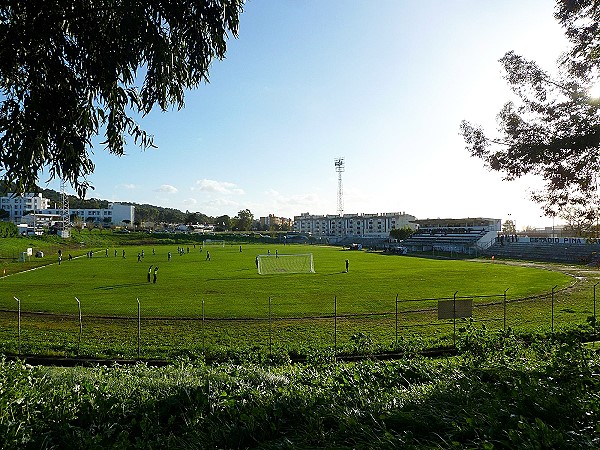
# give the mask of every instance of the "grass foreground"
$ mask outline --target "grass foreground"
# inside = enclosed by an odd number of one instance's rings
[[[185,449],[196,448],[327,449],[376,448],[438,449],[442,448],[527,449],[552,448],[592,449],[600,447],[600,355],[585,348],[574,335],[555,335],[548,339],[524,340],[511,333],[493,333],[471,328],[460,337],[458,357],[428,360],[415,355],[395,361],[340,363],[323,354],[304,364],[272,366],[221,364],[209,366],[185,361],[164,368],[152,368],[142,364],[131,367],[63,368],[32,367],[19,362],[0,361],[0,446],[4,449],[43,448],[162,448]]]

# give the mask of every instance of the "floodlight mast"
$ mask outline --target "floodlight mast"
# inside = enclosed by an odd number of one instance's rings
[[[61,237],[68,238],[70,234],[71,223],[70,222],[70,216],[69,201],[68,196],[66,192],[66,184],[65,180],[62,180],[61,185],[61,216],[62,224]]]
[[[343,204],[343,194],[342,175],[342,171],[343,173],[345,168],[344,165],[344,157],[336,158],[334,162],[335,169],[338,174],[338,186],[337,211],[339,216],[343,216],[344,205]]]

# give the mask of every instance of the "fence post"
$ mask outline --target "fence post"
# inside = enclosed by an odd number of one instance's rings
[[[398,294],[396,295],[395,306],[395,345],[397,349],[398,343]]]
[[[599,282],[595,284],[593,288],[593,316],[594,320],[593,321],[593,327],[595,332],[596,328],[596,287],[600,282]]]
[[[21,307],[20,300],[16,297],[12,297],[17,301],[18,307],[18,354],[20,357],[21,351]]]
[[[337,296],[335,296],[334,299],[334,357],[338,356],[337,355]]]
[[[552,288],[551,303],[552,307],[551,308],[551,328],[552,334],[554,331],[554,292],[555,290],[558,286],[557,285]]]
[[[203,298],[202,299],[202,353],[204,357],[205,355],[205,302]]]
[[[504,292],[503,297],[503,329],[505,333],[506,331],[506,315],[507,317],[506,310],[506,305],[507,291],[511,288],[507,288]]]
[[[456,296],[458,292],[459,291],[456,291],[453,296],[453,345],[456,346]]]
[[[79,356],[80,352],[80,348],[82,333],[82,317],[80,300],[76,297],[74,298],[76,299],[78,306],[79,326],[78,346],[77,349],[77,356]]]
[[[137,302],[138,312],[138,326],[137,347],[137,357],[139,360],[140,356],[140,350],[141,330],[141,311],[139,298],[136,298]]]
[[[269,297],[269,355],[271,358],[272,354],[272,300],[270,296]]]

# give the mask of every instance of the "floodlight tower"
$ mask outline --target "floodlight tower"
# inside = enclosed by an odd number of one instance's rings
[[[338,188],[337,209],[338,215],[341,216],[343,215],[344,206],[343,205],[343,197],[342,176],[342,172],[344,172],[344,158],[342,157],[334,160],[335,169],[338,174]]]
[[[66,183],[64,179],[61,182],[61,213],[62,225],[61,236],[64,238],[68,238],[70,233],[70,229],[71,225],[70,220],[69,201],[68,196],[66,192]]]

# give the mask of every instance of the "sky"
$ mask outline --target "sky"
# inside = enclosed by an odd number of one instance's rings
[[[142,151],[130,138],[125,157],[108,155],[99,144],[92,150],[96,170],[88,179],[95,188],[88,196],[107,200],[145,203],[215,216],[226,214],[232,216],[248,208],[256,218],[270,214],[291,218],[302,213],[336,214],[339,184],[333,161],[342,156],[346,162],[342,177],[344,213],[406,212],[420,219],[439,218],[487,217],[515,221],[518,229],[528,226],[552,226],[552,222],[530,198],[530,192],[542,185],[535,178],[506,182],[500,173],[487,171],[481,160],[471,157],[458,131],[462,119],[481,125],[493,136],[496,130],[496,115],[512,95],[503,79],[499,59],[510,50],[536,61],[550,71],[568,43],[553,16],[554,0],[249,0],[242,12],[238,39],[229,39],[226,59],[212,63],[209,82],[186,94],[186,108],[166,112],[154,111],[139,122],[153,136],[158,148]],[[58,181],[47,186],[59,190]]]

